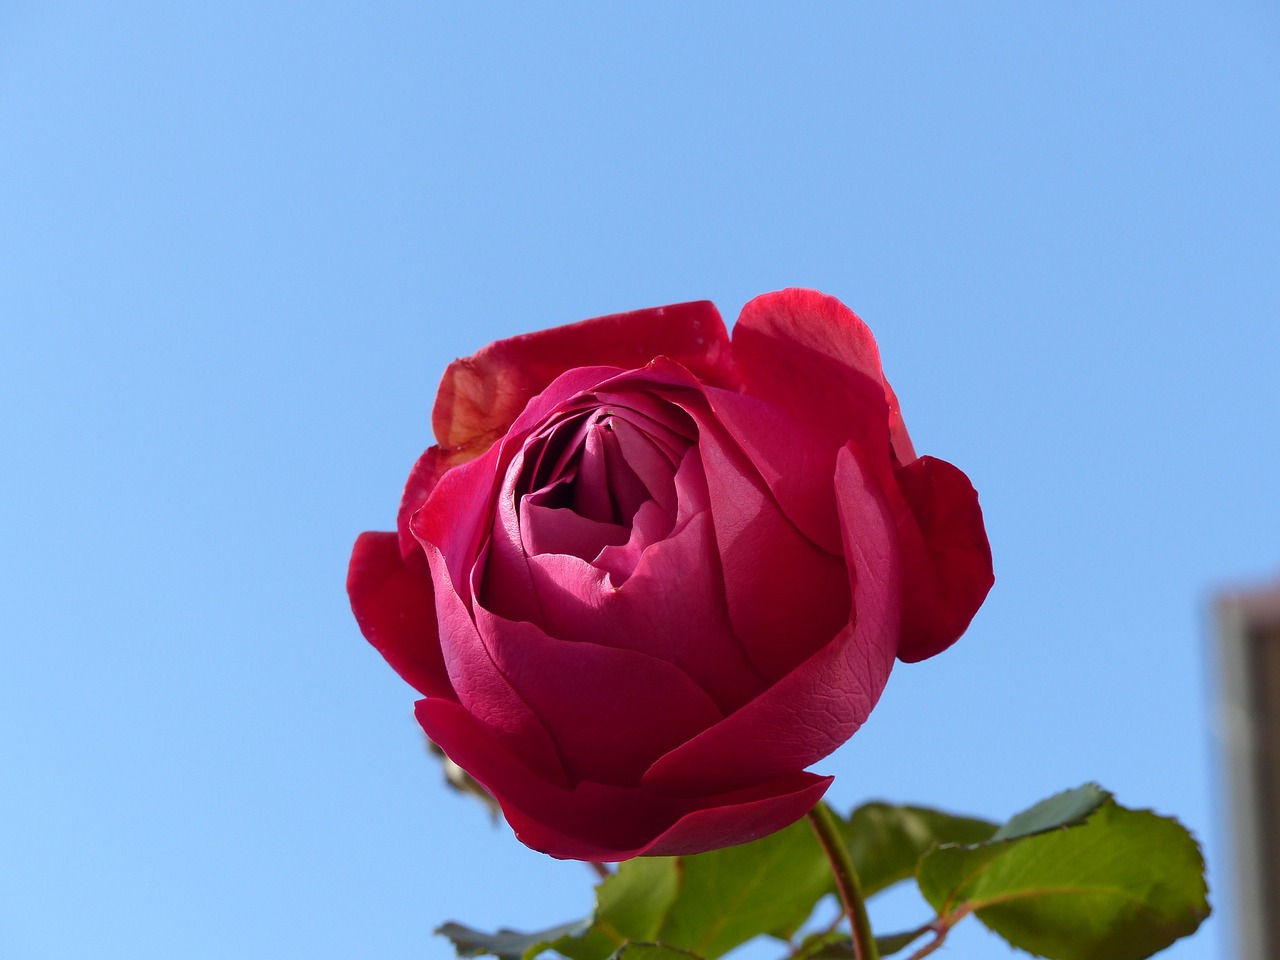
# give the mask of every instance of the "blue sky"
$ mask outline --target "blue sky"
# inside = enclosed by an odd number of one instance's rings
[[[1215,691],[1208,608],[1216,589],[1273,578],[1280,568],[1276,370],[1280,356],[1280,17],[1264,2],[702,5],[172,4],[43,2],[0,7],[0,529],[0,597],[6,626],[0,674],[0,955],[25,960],[269,957],[445,959],[451,951],[429,931],[443,919],[531,927],[583,915],[590,900],[588,871],[530,853],[439,784],[411,717],[412,693],[359,638],[342,589],[350,543],[362,529],[388,529],[408,467],[429,440],[429,409],[444,365],[493,339],[608,312],[709,297],[731,318],[752,295],[793,284],[837,294],[873,327],[918,448],[961,465],[981,491],[998,583],[965,639],[940,658],[899,668],[869,725],[817,770],[838,776],[830,796],[842,808],[876,796],[1002,817],[1056,790],[1096,778],[1127,804],[1179,815],[1205,843],[1219,915],[1168,958],[1225,958],[1226,835],[1212,720]],[[923,918],[923,906],[902,894],[872,909],[887,928]],[[1000,944],[976,929],[957,933],[952,956],[1004,955]]]

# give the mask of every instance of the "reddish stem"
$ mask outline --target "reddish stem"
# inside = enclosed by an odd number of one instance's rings
[[[835,816],[825,803],[819,802],[807,816],[831,865],[840,897],[850,921],[852,946],[856,960],[880,960],[870,925],[856,870],[847,847],[836,823]]]

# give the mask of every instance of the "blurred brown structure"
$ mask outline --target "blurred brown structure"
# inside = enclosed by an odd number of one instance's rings
[[[1226,593],[1217,598],[1217,621],[1220,667],[1224,688],[1222,731],[1226,746],[1229,786],[1228,811],[1233,842],[1235,933],[1239,960],[1273,960],[1280,957],[1280,582],[1268,588]]]

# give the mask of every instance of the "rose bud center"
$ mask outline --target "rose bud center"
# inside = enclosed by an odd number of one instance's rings
[[[684,412],[668,404],[653,404],[649,414],[616,403],[562,413],[531,435],[524,446],[522,466],[511,489],[502,492],[514,502],[522,544],[526,555],[561,554],[576,557],[605,573],[614,587],[621,587],[634,570],[646,547],[671,535],[680,514],[681,492],[676,480],[682,463],[694,448],[695,428]],[[705,486],[687,491],[685,501],[705,502]]]

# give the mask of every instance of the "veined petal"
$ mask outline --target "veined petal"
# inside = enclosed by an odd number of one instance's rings
[[[838,457],[835,481],[853,593],[854,618],[839,635],[746,706],[657,761],[642,780],[643,785],[664,791],[698,793],[764,781],[805,768],[830,753],[854,734],[869,715],[887,682],[897,647],[901,589],[896,531],[887,505],[850,445]]]

